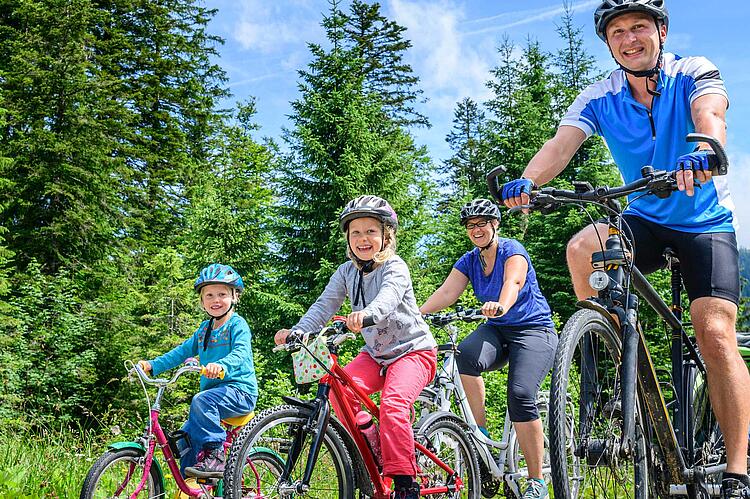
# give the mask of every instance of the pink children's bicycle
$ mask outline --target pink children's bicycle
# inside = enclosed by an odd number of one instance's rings
[[[166,498],[166,477],[158,460],[154,459],[157,447],[161,449],[170,473],[178,487],[175,498],[218,498],[223,496],[223,479],[184,479],[180,473],[178,460],[184,448],[189,445],[185,433],[180,430],[166,433],[159,422],[161,402],[168,388],[174,385],[177,379],[185,373],[202,373],[202,367],[194,360],[189,359],[185,365],[176,370],[171,379],[149,377],[145,372],[131,362],[125,362],[130,375],[136,374],[143,387],[147,402],[151,402],[146,385],[156,386],[157,392],[150,410],[150,422],[138,440],[117,442],[110,445],[107,450],[92,466],[84,482],[80,495],[80,499],[121,498]],[[241,498],[260,498],[261,477],[279,476],[283,469],[283,462],[270,450],[259,449],[246,466],[245,483],[241,487]],[[227,430],[227,437],[223,447],[227,453],[234,439],[245,424],[253,418],[254,412],[241,417],[227,419],[222,421]]]

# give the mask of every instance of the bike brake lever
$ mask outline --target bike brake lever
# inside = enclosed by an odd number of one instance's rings
[[[356,337],[355,333],[348,332],[337,337],[332,341],[333,345],[337,346],[346,341],[350,339],[355,339]]]

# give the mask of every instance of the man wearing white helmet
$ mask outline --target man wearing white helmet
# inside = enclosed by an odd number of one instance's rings
[[[677,171],[678,192],[665,199],[647,195],[631,202],[624,217],[634,236],[636,264],[645,274],[664,266],[663,252],[667,245],[678,252],[690,303],[690,312],[699,347],[707,368],[711,403],[726,442],[727,466],[722,485],[723,497],[742,497],[742,489],[750,489],[746,462],[748,426],[750,422],[750,376],[737,350],[735,324],[739,297],[738,255],[731,202],[725,177],[712,177],[709,167],[710,146],[701,142],[696,149],[684,139],[689,132],[704,133],[725,142],[728,97],[718,69],[704,57],[681,57],[664,51],[670,18],[664,0],[603,0],[594,13],[596,33],[606,44],[620,68],[580,93],[564,117],[556,133],[531,160],[521,178],[504,184],[501,199],[509,207],[527,204],[532,187],[549,182],[561,172],[588,136],[595,134],[603,137],[626,183],[641,177],[640,167],[650,165],[657,169]],[[607,226],[602,224],[584,229],[568,243],[567,259],[578,299],[596,295],[588,284],[591,254],[599,249],[599,241],[607,238]]]

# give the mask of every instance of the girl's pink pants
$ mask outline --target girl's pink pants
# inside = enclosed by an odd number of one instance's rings
[[[368,395],[382,390],[380,409],[380,440],[383,463],[383,475],[387,476],[404,475],[416,477],[416,467],[411,417],[414,404],[421,391],[434,378],[436,371],[436,352],[432,350],[423,350],[409,353],[388,366],[385,375],[381,375],[382,367],[368,354],[363,352],[343,368]],[[348,401],[355,415],[362,409],[359,401],[347,390],[349,396]]]

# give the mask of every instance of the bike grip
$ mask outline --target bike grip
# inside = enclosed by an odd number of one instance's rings
[[[686,142],[704,142],[709,144],[715,155],[715,158],[710,159],[712,175],[722,176],[727,174],[729,164],[727,155],[721,143],[714,137],[706,134],[698,133],[691,133],[686,136]]]
[[[225,375],[225,371],[222,369],[222,370],[219,374],[218,378],[220,379],[224,379]],[[201,375],[205,375],[206,369],[206,367],[202,365],[200,373]]]
[[[486,177],[487,186],[489,191],[492,196],[498,203],[502,203],[502,197],[500,191],[500,187],[499,182],[497,178],[500,174],[504,174],[508,170],[503,166],[498,166],[489,172]]]
[[[374,325],[375,324],[374,317],[372,316],[368,316],[363,319],[363,327],[369,327]]]

